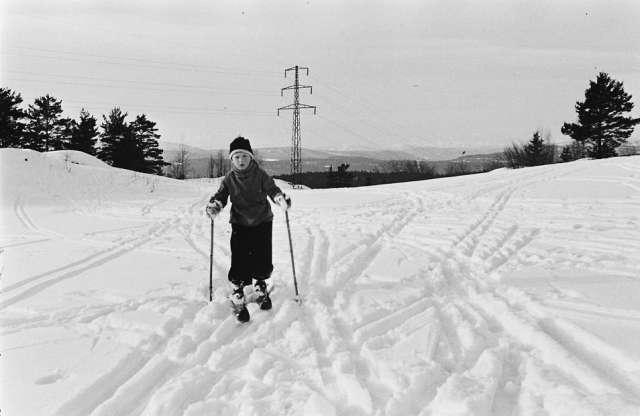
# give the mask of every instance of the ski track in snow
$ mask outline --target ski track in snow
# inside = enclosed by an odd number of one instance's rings
[[[239,324],[230,316],[224,284],[229,263],[228,224],[216,220],[214,254],[216,261],[214,303],[206,302],[208,287],[178,283],[131,300],[104,299],[99,303],[38,311],[2,320],[2,336],[49,327],[75,328],[80,337],[91,339],[91,352],[108,340],[116,340],[126,351],[87,383],[76,385],[48,411],[56,415],[208,415],[212,414],[301,415],[542,415],[571,414],[576,408],[584,415],[631,415],[640,414],[640,363],[591,333],[558,316],[556,311],[640,323],[639,312],[574,302],[557,289],[558,300],[539,299],[502,281],[504,275],[549,253],[570,265],[581,265],[578,256],[592,256],[607,265],[615,254],[627,260],[640,251],[640,238],[612,239],[604,235],[577,248],[558,242],[566,251],[555,252],[544,245],[576,234],[547,236],[543,226],[523,219],[528,213],[522,191],[589,168],[580,165],[549,167],[541,174],[524,170],[482,183],[480,177],[458,178],[442,186],[436,181],[409,185],[390,199],[336,208],[329,217],[322,209],[304,206],[290,212],[302,306],[293,301],[288,245],[283,221],[274,221],[274,308],[266,313],[250,303],[251,323]],[[24,234],[1,246],[12,251],[31,244],[70,240],[87,245],[89,254],[2,287],[1,310],[24,305],[53,286],[137,252],[179,257],[194,265],[208,264],[210,224],[201,212],[213,187],[202,185],[192,201],[163,197],[135,205],[146,222],[140,225],[100,228],[77,237],[39,227],[29,212],[29,200],[17,197],[12,210]],[[56,385],[69,379],[68,371],[57,370],[36,379],[35,385]],[[80,197],[70,202],[82,215],[106,215]],[[626,261],[616,271],[637,280],[639,268]],[[640,192],[637,178],[624,182],[638,207]],[[637,175],[640,164],[625,161],[618,166]],[[353,192],[389,192],[383,187]]]

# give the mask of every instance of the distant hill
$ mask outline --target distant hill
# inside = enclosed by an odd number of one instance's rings
[[[430,161],[438,172],[445,172],[454,161],[469,170],[479,170],[488,164],[495,163],[503,149],[499,147],[481,147],[465,149],[456,147],[444,148],[425,146],[413,146],[402,149],[378,150],[321,150],[302,148],[303,171],[326,171],[332,166],[334,170],[342,163],[348,164],[351,171],[366,170],[366,171],[379,170],[384,171],[389,161],[408,160]],[[290,173],[290,147],[285,147],[254,148],[254,152],[261,163],[262,167],[271,175],[285,174]],[[193,146],[183,145],[189,154],[191,165],[189,177],[202,177],[207,175],[209,159],[211,155],[215,157],[221,150],[225,158],[228,153],[227,149],[204,149]],[[173,143],[163,143],[164,157],[167,163],[176,158],[181,145]]]
[[[453,159],[463,158],[469,168],[474,168],[487,162],[495,160],[496,154],[501,153],[503,149],[499,147],[480,147],[464,149],[456,147],[444,148],[425,146],[412,146],[401,149],[371,150],[332,150],[302,149],[303,171],[326,171],[331,165],[335,170],[340,164],[345,163],[350,165],[349,170],[384,170],[386,163],[390,161],[407,160],[424,160],[433,162],[438,171],[444,171]],[[269,147],[253,149],[257,157],[261,162],[263,167],[270,175],[286,174],[290,172],[290,147]],[[197,177],[206,176],[209,157],[217,155],[221,150],[225,158],[228,153],[228,149],[204,149],[193,146],[183,145],[189,154],[191,161],[191,170],[190,177]],[[160,144],[163,148],[165,161],[169,162],[175,159],[181,145],[168,142]]]
[[[477,147],[473,148],[453,147],[444,148],[429,146],[408,146],[403,148],[397,149],[369,150],[352,150],[339,152],[340,156],[357,157],[363,157],[381,160],[419,160],[438,161],[455,159],[463,155],[493,153],[502,151],[503,147],[494,146],[492,147]]]
[[[302,148],[303,159],[323,159],[358,158],[378,160],[450,160],[462,156],[463,152],[467,155],[474,154],[481,154],[501,152],[504,147],[500,146],[468,147],[451,147],[445,148],[429,146],[405,146],[407,147],[375,150],[331,150]],[[268,147],[253,149],[260,159],[272,161],[281,160],[290,160],[290,147]],[[215,155],[221,150],[226,157],[228,149],[204,149],[184,144],[192,159],[208,158],[211,154]],[[165,160],[170,161],[176,155],[181,145],[169,142],[164,142],[160,144],[164,150]]]

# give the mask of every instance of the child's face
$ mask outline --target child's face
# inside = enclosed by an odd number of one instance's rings
[[[231,160],[234,167],[239,170],[243,170],[246,169],[249,165],[252,157],[245,153],[237,153],[233,155]]]

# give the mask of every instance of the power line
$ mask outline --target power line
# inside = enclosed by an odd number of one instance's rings
[[[96,58],[121,60],[162,65],[173,66],[183,69],[197,68],[215,71],[223,71],[228,74],[255,75],[267,75],[275,77],[277,73],[273,71],[239,71],[238,68],[217,66],[206,66],[178,63],[167,61],[162,61],[143,58],[121,57],[110,55],[105,55],[56,50],[39,48],[35,48],[16,46],[12,46],[7,49],[27,50],[30,51],[69,55],[74,56],[83,56]]]
[[[53,83],[67,85],[79,85],[103,88],[123,88],[137,90],[158,91],[162,92],[179,90],[180,92],[188,88],[190,93],[194,92],[199,93],[215,93],[223,95],[238,95],[267,96],[267,93],[255,92],[248,92],[229,90],[223,90],[213,89],[209,87],[192,85],[166,84],[166,88],[159,88],[140,86],[136,86],[100,83],[79,82],[75,81],[53,80],[44,80],[10,77],[5,78],[8,80],[22,82],[42,83],[51,84]],[[154,85],[164,85],[161,83],[143,82]],[[135,82],[133,81],[121,81],[124,82]]]
[[[266,112],[243,110],[224,109],[196,108],[183,107],[165,106],[157,106],[146,104],[142,104],[120,103],[116,105],[110,103],[100,102],[89,102],[69,100],[63,100],[64,107],[85,108],[89,106],[98,107],[109,109],[116,107],[125,108],[141,108],[157,112],[166,112],[172,114],[210,114],[234,116],[243,115],[248,115],[264,117],[272,117],[272,112]],[[70,103],[72,105],[66,105]]]
[[[379,144],[372,140],[368,137],[361,134],[347,127],[340,123],[321,115],[317,115],[320,119],[335,126],[344,131],[356,137],[361,139],[365,142],[375,147],[379,147]]]
[[[407,127],[400,124],[390,119],[386,116],[385,111],[376,108],[375,105],[361,97],[353,96],[349,96],[345,94],[336,87],[324,81],[318,82],[325,86],[329,92],[332,92],[350,101],[357,102],[362,106],[366,108],[371,112],[376,114],[379,117],[384,117],[384,120],[390,124],[394,125],[399,129],[403,129]],[[395,135],[398,137],[395,133],[390,134]]]
[[[146,31],[126,31],[121,27],[115,27],[111,25],[99,24],[82,19],[78,19],[58,18],[49,14],[44,16],[31,14],[28,18],[31,20],[41,20],[44,24],[57,26],[64,29],[72,28],[76,31],[82,25],[89,27],[92,32],[109,33],[114,34],[119,38],[126,36],[133,38],[137,41],[144,38],[152,42],[154,48],[158,43],[158,34]],[[235,45],[233,52],[225,50],[225,56],[245,56],[255,61],[255,52],[239,52],[243,45]],[[185,42],[177,38],[170,37],[162,40],[162,45],[172,44],[182,49],[185,49]],[[202,47],[194,42],[189,42],[188,47],[189,51],[195,49],[207,54],[211,54],[211,46]],[[275,73],[270,70],[264,70],[261,72],[275,76],[279,75],[279,72]],[[197,30],[198,39],[201,38],[202,32]],[[238,68],[225,67],[231,72]],[[224,44],[226,49],[227,40],[223,40]],[[273,53],[280,52],[274,49]],[[56,32],[60,33],[62,29]]]
[[[60,61],[60,60],[74,62],[92,63],[133,67],[172,70],[188,70],[192,72],[211,73],[226,75],[230,75],[256,77],[275,77],[275,74],[267,76],[264,72],[241,72],[198,65],[182,64],[163,61],[156,61],[134,58],[125,58],[110,56],[73,53],[69,52],[68,55],[86,57],[101,59],[99,60],[90,60],[71,57],[57,56],[51,56],[32,54],[24,54],[1,51],[0,54],[8,56],[18,56]],[[52,50],[51,53],[61,53]]]
[[[100,88],[127,88],[136,90],[159,91],[184,91],[211,94],[253,96],[267,96],[268,92],[261,90],[251,90],[247,91],[216,89],[205,85],[147,81],[123,80],[82,76],[73,77],[57,74],[39,74],[32,72],[5,70],[5,73],[61,78],[61,80],[44,80],[12,77],[7,78],[18,82],[72,85],[81,85]],[[271,76],[274,72],[261,70],[241,71],[231,67],[209,66],[199,66],[173,62],[94,54],[88,54],[39,48],[11,47],[9,49],[59,54],[58,56],[28,55],[17,56],[32,56],[37,58],[89,62],[83,58],[102,59],[100,63],[169,70],[174,69],[205,73],[230,74],[242,76],[261,77]],[[394,125],[401,129],[406,129],[406,127],[384,116],[382,111],[377,110],[373,104],[363,98],[345,94],[336,87],[327,82],[321,82],[329,92],[358,104],[376,115],[372,117],[353,106],[331,101],[331,104],[353,112],[361,117],[357,121],[374,129],[381,131],[390,136],[400,139],[405,139],[385,124]],[[218,109],[203,109],[164,107],[154,106],[159,111],[181,114],[254,115],[265,116],[269,113],[261,112],[233,111]],[[322,120],[368,143],[378,145],[374,141],[353,129],[326,117],[321,117]],[[301,166],[301,153],[292,146],[292,166]],[[292,133],[292,143],[300,142],[300,137],[296,138],[296,115],[294,110],[294,125]],[[295,109],[294,104],[280,109]],[[94,82],[79,82],[74,79],[81,79]],[[2,55],[17,55],[1,51]],[[304,104],[298,108],[317,108],[313,106],[304,107]],[[281,89],[294,89],[294,85]],[[299,113],[297,119],[299,135]],[[329,98],[325,95],[322,99],[326,101]],[[378,135],[378,139],[385,140],[382,136]],[[143,108],[151,108],[146,104]],[[112,61],[126,61],[124,63]]]
[[[342,114],[347,115],[350,113],[350,118],[353,118],[353,121],[350,121],[350,124],[360,123],[374,131],[376,133],[371,135],[381,140],[388,140],[388,137],[393,137],[402,141],[402,136],[392,131],[383,125],[384,120],[380,120],[376,117],[365,112],[358,111],[356,106],[351,105],[347,105],[327,99],[328,97],[319,96],[319,99],[327,103],[330,103],[332,108],[335,107],[342,110]],[[381,135],[380,132],[386,133],[388,135],[386,136]]]
[[[41,73],[25,71],[10,70],[6,70],[2,72],[24,75],[43,76],[66,79],[83,79],[96,81],[100,81],[120,83],[141,84],[164,86],[201,90],[206,89],[216,92],[225,92],[225,90],[213,89],[207,85],[187,84],[182,84],[166,82],[135,80],[131,80],[113,79],[97,77],[91,77],[80,75],[71,75],[59,74]],[[250,92],[259,93],[270,96],[272,95],[272,91],[260,90],[250,90]]]

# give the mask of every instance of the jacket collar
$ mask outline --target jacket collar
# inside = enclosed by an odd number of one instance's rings
[[[235,176],[239,178],[240,179],[244,179],[250,176],[252,176],[257,169],[258,166],[256,162],[252,159],[250,162],[249,166],[245,169],[243,170],[239,170],[232,166],[232,170]]]

